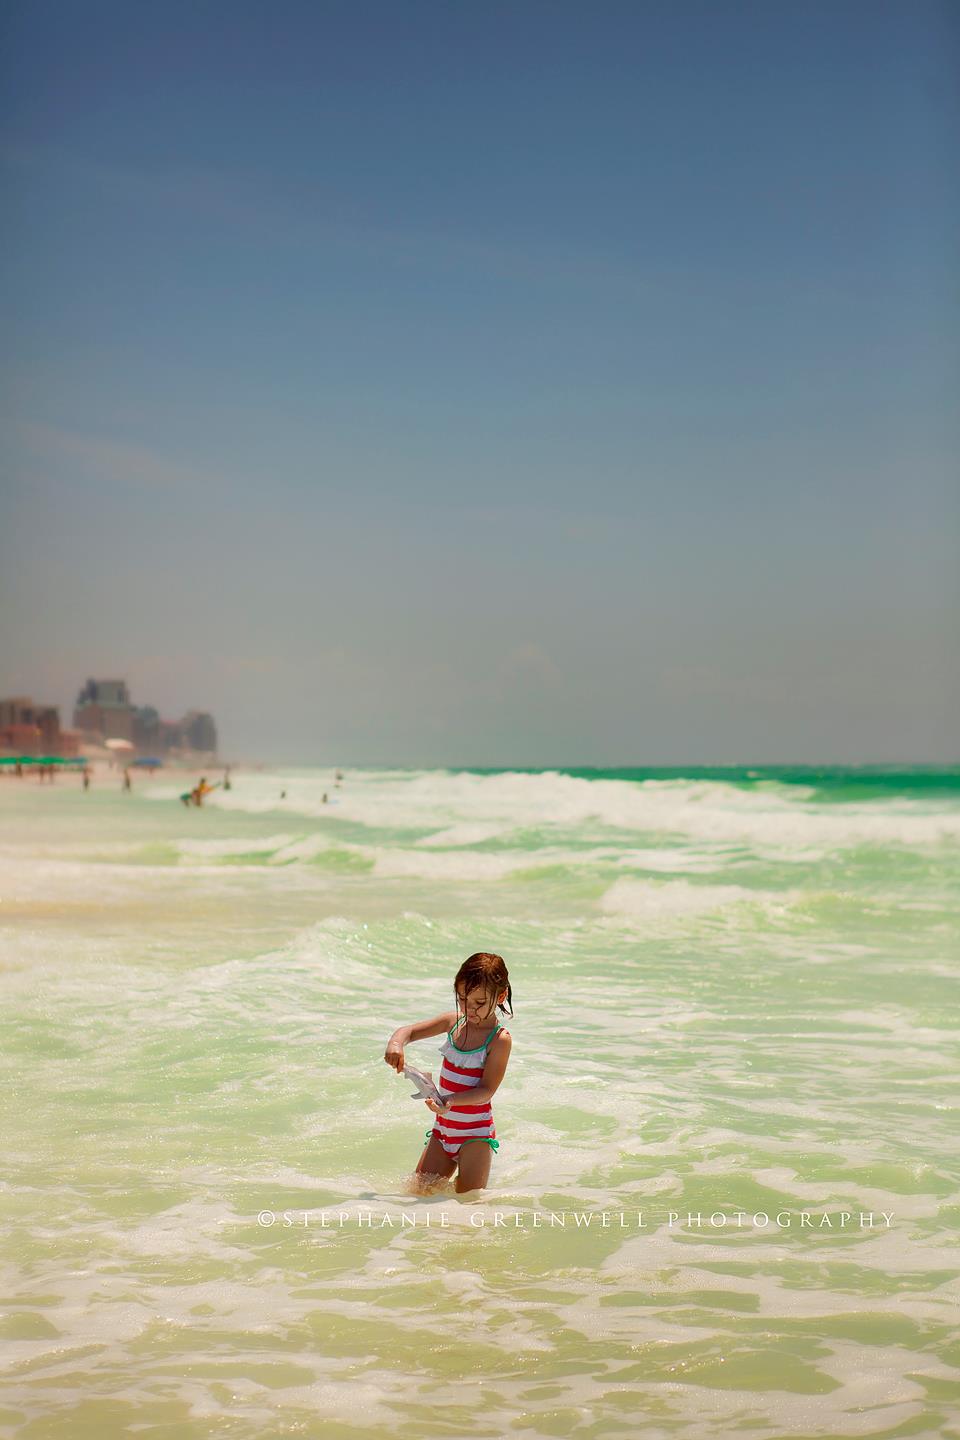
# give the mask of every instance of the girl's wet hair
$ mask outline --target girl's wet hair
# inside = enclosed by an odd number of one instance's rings
[[[465,996],[474,988],[483,988],[491,998],[506,990],[506,1004],[498,1003],[497,1008],[512,1018],[512,992],[506,966],[501,956],[487,952],[477,952],[469,957],[461,966],[454,980],[455,996],[458,986],[462,983]]]

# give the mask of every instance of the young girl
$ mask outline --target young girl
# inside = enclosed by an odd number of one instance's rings
[[[488,1180],[493,1152],[499,1148],[490,1103],[504,1076],[511,1050],[512,1039],[495,1018],[498,1007],[512,1018],[512,994],[506,967],[501,956],[482,952],[470,956],[459,969],[454,982],[456,1010],[396,1030],[388,1042],[384,1060],[402,1074],[406,1043],[446,1033],[446,1040],[440,1048],[444,1059],[436,1086],[447,1102],[441,1107],[431,1100],[423,1102],[438,1118],[426,1133],[428,1143],[416,1167],[416,1187],[422,1192],[438,1179],[449,1178],[457,1169],[456,1192],[461,1193],[484,1188]],[[458,1098],[470,1091],[470,1104],[464,1104]]]

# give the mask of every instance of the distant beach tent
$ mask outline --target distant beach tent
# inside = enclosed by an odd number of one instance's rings
[[[163,763],[161,759],[154,757],[147,757],[143,758],[139,758],[132,762],[133,767],[137,767],[153,769],[162,767]]]
[[[0,757],[0,765],[26,766],[75,765],[84,765],[88,763],[86,757],[40,756],[14,756],[12,757]]]

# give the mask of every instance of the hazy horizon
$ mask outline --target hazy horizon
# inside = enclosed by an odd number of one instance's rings
[[[3,311],[0,693],[59,704],[65,724],[87,676],[117,676],[168,719],[195,707],[215,714],[225,759],[440,767],[957,763],[960,493],[957,486],[956,152],[960,18],[948,4],[628,4],[350,5],[345,2],[138,7],[102,0],[72,11],[11,0],[3,15],[0,159],[7,225],[0,288]]]

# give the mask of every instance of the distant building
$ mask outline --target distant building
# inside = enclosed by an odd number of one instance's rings
[[[51,706],[35,705],[30,697],[16,697],[0,701],[0,749],[26,755],[57,755],[62,753],[59,708]]]
[[[182,739],[181,727],[179,723],[160,719],[158,727],[158,742],[157,746],[159,754],[166,754],[181,747]]]
[[[17,755],[35,756],[40,754],[41,740],[39,728],[29,723],[15,722],[0,729],[0,748]]]
[[[70,729],[62,729],[60,733],[60,741],[58,753],[66,758],[78,758],[82,752],[82,737],[78,731]]]
[[[57,707],[44,706],[35,708],[34,715],[34,722],[40,730],[41,738],[41,748],[44,754],[56,755],[61,753],[61,735],[59,711]]]
[[[117,680],[88,680],[78,696],[76,704],[80,706],[89,703],[95,703],[105,707],[116,706],[128,708],[131,704],[128,688],[125,681]]]
[[[217,734],[214,719],[208,712],[190,711],[184,718],[180,726],[185,742],[190,749],[215,754],[217,750]]]
[[[61,755],[68,758],[79,756],[85,744],[101,745],[105,740],[118,739],[129,741],[141,756],[163,756],[173,752],[183,755],[193,751],[214,757],[218,747],[216,724],[211,713],[191,710],[178,722],[163,720],[154,706],[133,706],[125,681],[89,679],[79,693],[74,712],[74,729],[61,729],[59,707],[35,704],[31,697],[22,696],[0,699],[0,751],[25,756]]]
[[[156,755],[161,748],[160,737],[161,720],[158,711],[152,706],[137,707],[134,715],[133,740],[140,755]]]
[[[0,731],[15,724],[32,723],[33,701],[28,697],[15,697],[13,698],[0,700]],[[25,714],[31,718],[24,720]]]
[[[216,724],[211,713],[191,710],[179,721],[163,720],[154,706],[133,706],[125,681],[89,679],[79,693],[74,712],[74,729],[61,729],[59,707],[35,704],[32,698],[23,696],[0,699],[0,751],[28,756],[59,755],[75,758],[86,744],[102,745],[105,740],[117,739],[129,741],[141,756],[163,756],[173,752],[183,755],[193,751],[214,757],[218,747]]]
[[[129,693],[125,682],[118,680],[99,680],[89,679],[78,696],[74,711],[73,722],[75,728],[99,739],[122,739],[134,743],[134,725],[135,709],[130,702]]]

